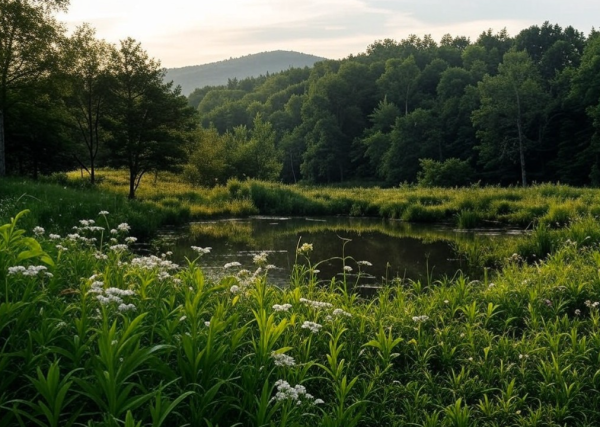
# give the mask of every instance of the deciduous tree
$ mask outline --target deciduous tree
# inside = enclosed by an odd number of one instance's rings
[[[525,51],[513,51],[505,53],[502,64],[498,67],[499,73],[495,76],[486,75],[478,85],[481,102],[480,108],[474,111],[472,115],[473,124],[478,128],[477,136],[481,142],[479,146],[482,161],[490,167],[497,166],[502,159],[517,159],[520,169],[521,181],[523,186],[527,186],[526,152],[531,144],[541,139],[545,115],[545,110],[549,97],[542,87],[541,81],[532,61]]]
[[[163,83],[164,71],[158,62],[150,58],[137,41],[129,38],[120,42],[120,48],[113,53],[111,65],[114,80],[111,84],[111,135],[110,146],[112,163],[116,166],[125,166],[129,172],[129,198],[133,199],[137,188],[144,174],[150,171],[167,170],[172,169],[181,164],[185,156],[183,146],[189,133],[196,125],[195,111],[187,105],[187,100],[180,95],[178,88],[173,89],[172,83]]]
[[[68,5],[68,0],[0,0],[0,177],[6,175],[5,136],[4,117],[9,109],[26,98],[20,96],[19,92],[25,90],[43,76],[53,69],[57,61],[57,44],[63,33],[63,29],[51,14],[58,10],[64,10]]]

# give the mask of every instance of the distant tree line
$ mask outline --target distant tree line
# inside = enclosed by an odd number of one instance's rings
[[[600,33],[592,29],[588,37],[571,27],[563,28],[546,22],[541,26],[531,26],[512,38],[505,32],[484,31],[474,43],[464,37],[444,36],[438,44],[430,36],[418,37],[413,35],[399,42],[389,39],[373,42],[364,53],[341,60],[320,62],[310,69],[294,69],[273,75],[230,81],[226,86],[198,88],[188,97],[190,104],[197,109],[207,137],[196,141],[186,169],[190,180],[205,183],[211,179],[199,178],[211,156],[195,154],[204,152],[220,138],[222,147],[239,132],[252,132],[253,126],[268,127],[274,135],[273,163],[280,163],[279,179],[285,182],[335,183],[348,180],[373,181],[388,185],[420,181],[426,185],[459,185],[477,181],[502,185],[558,181],[575,185],[600,185]],[[215,176],[220,181],[236,174],[233,151],[220,156],[223,164]]]
[[[548,24],[529,27],[512,38],[505,32],[484,31],[474,43],[464,37],[444,36],[438,44],[429,36],[411,36],[399,42],[390,39],[375,41],[363,53],[340,60],[317,62],[315,66],[241,80],[232,79],[224,86],[198,88],[186,99],[172,83],[164,83],[165,70],[143,50],[140,44],[129,37],[116,45],[97,39],[93,28],[84,25],[69,36],[54,14],[67,8],[69,0],[0,0],[0,177],[8,174],[33,176],[80,168],[94,184],[98,166],[124,167],[129,173],[130,197],[134,197],[141,178],[150,171],[177,170],[193,184],[209,186],[225,183],[229,178],[276,180],[285,182],[334,183],[346,181],[369,181],[391,186],[419,181],[422,185],[464,185],[474,182],[505,184],[558,181],[575,185],[600,185],[600,33],[593,30],[586,36],[573,28]]]

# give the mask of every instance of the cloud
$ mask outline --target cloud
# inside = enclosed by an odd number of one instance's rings
[[[140,41],[151,56],[161,59],[165,66],[171,67],[200,64],[253,53],[279,49],[299,51],[332,58],[340,58],[365,51],[368,45],[379,39],[390,38],[400,40],[412,34],[430,34],[438,41],[443,34],[463,35],[475,40],[480,33],[490,28],[496,31],[506,27],[510,35],[516,35],[521,29],[547,21],[564,26],[573,25],[576,29],[586,32],[591,29],[594,17],[600,16],[600,3],[595,0],[545,1],[542,8],[539,0],[507,0],[503,2],[480,0],[227,0],[208,1],[169,0],[168,6],[144,0],[72,0],[69,13],[60,17],[72,28],[86,21],[96,28],[98,37],[113,42],[130,36]]]

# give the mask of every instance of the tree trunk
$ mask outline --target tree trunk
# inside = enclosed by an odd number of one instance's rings
[[[129,189],[129,194],[128,198],[131,200],[135,198],[135,194],[136,186],[135,188],[136,175],[131,171],[130,170]]]
[[[525,159],[524,151],[523,136],[521,121],[521,111],[520,96],[517,88],[513,82],[513,87],[515,92],[517,104],[517,125],[519,145],[519,152],[521,172],[522,182],[523,187],[527,186]]]
[[[4,116],[3,110],[0,107],[0,177],[4,177],[6,174],[5,150]]]
[[[523,139],[520,119],[517,124],[519,136],[519,149],[520,161],[522,181],[523,188],[527,186],[526,170],[525,163],[525,159],[523,142],[522,137]]]

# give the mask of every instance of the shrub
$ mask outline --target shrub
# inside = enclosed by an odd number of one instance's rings
[[[421,171],[418,172],[417,180],[419,185],[425,187],[449,187],[466,186],[470,184],[475,173],[467,161],[462,161],[456,158],[452,158],[442,162],[429,159],[420,159],[420,163]]]

